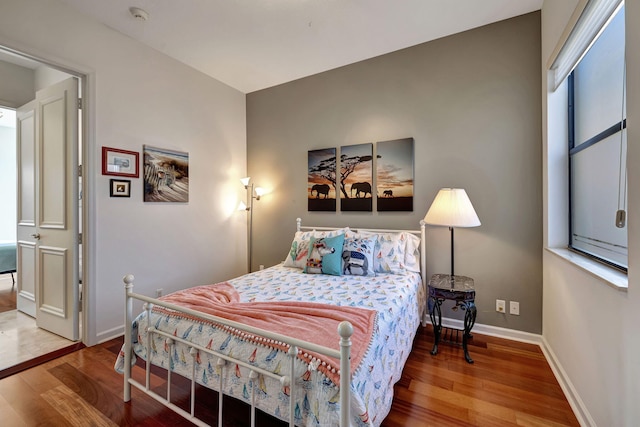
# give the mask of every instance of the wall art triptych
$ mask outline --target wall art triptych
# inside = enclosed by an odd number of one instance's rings
[[[338,197],[340,197],[340,211],[358,211],[371,212],[373,208],[373,198],[376,197],[377,211],[413,211],[414,159],[414,142],[413,137],[375,143],[376,152],[374,157],[374,144],[370,143],[345,146],[340,147],[339,164],[337,160],[337,152],[335,148],[312,150],[308,152],[308,211],[336,211]]]

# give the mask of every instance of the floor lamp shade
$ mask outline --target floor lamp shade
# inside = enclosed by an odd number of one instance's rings
[[[482,225],[464,189],[448,188],[443,188],[437,194],[424,219],[426,224],[440,226],[448,226],[450,231],[451,241],[451,272],[452,286],[453,288],[454,266],[454,228],[459,227],[474,227]]]

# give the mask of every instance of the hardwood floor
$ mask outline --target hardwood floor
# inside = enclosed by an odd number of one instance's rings
[[[16,309],[16,287],[13,282],[11,274],[0,274],[0,313],[3,312],[14,310]]]
[[[579,425],[539,348],[535,346],[476,334],[470,344],[470,352],[476,363],[472,365],[465,363],[460,347],[442,345],[437,356],[430,355],[433,338],[431,327],[420,329],[400,382],[396,384],[394,405],[381,426],[575,426]],[[174,426],[191,424],[134,388],[132,403],[122,403],[122,377],[113,370],[114,361],[122,341],[117,339],[100,345],[83,349],[1,380],[0,385],[0,419],[3,426],[87,426]],[[213,392],[198,387],[196,412],[211,423],[216,423],[216,400]],[[247,426],[249,421],[240,404],[230,399],[225,402],[225,426]],[[187,384],[174,376],[172,392],[178,405],[186,405]],[[281,425],[271,417],[261,414],[255,425],[262,426]],[[164,378],[153,375],[153,388],[166,388]],[[136,366],[135,375],[143,375],[142,368]]]
[[[580,426],[539,347],[535,345],[475,334],[468,347],[475,364],[469,364],[464,360],[462,349],[456,346],[439,345],[439,355],[431,356],[430,351],[434,342],[431,327],[420,330],[400,381],[396,384],[394,402],[390,413],[382,425],[386,427],[407,426]]]

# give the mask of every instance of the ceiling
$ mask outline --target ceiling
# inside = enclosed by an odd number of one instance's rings
[[[243,92],[248,93],[429,41],[435,39],[540,9],[544,0],[220,0],[61,0],[108,26]],[[147,21],[134,18],[128,10],[133,6],[141,8],[149,14]]]

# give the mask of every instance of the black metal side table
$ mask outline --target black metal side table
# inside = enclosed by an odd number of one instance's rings
[[[467,347],[468,338],[471,337],[471,330],[475,323],[477,312],[475,304],[475,291],[473,279],[465,276],[453,276],[445,274],[436,274],[431,277],[428,286],[428,307],[431,321],[433,326],[435,338],[434,344],[431,354],[436,356],[442,332],[442,325],[441,306],[443,301],[448,300],[455,301],[454,309],[460,308],[465,311],[462,344],[465,360],[469,363],[473,363],[473,359],[470,356]]]

